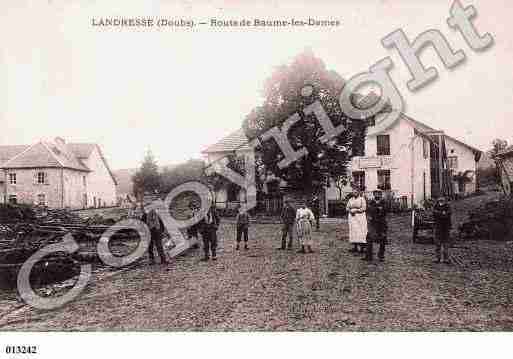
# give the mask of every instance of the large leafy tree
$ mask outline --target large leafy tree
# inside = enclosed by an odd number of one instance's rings
[[[285,168],[280,168],[278,164],[283,155],[277,143],[271,139],[264,142],[260,147],[257,168],[262,168],[287,182],[289,186],[303,191],[308,195],[315,193],[330,180],[347,182],[348,177],[347,168],[353,154],[362,154],[367,122],[348,118],[340,108],[339,97],[345,82],[336,72],[327,70],[322,60],[308,50],[298,55],[290,64],[279,66],[265,82],[263,92],[264,101],[245,118],[243,125],[246,135],[251,139],[258,137],[274,126],[281,127],[284,121],[296,112],[302,118],[289,130],[288,139],[295,151],[304,146],[309,153]],[[320,143],[319,138],[325,134],[322,127],[313,114],[305,115],[303,109],[318,100],[335,127],[343,123],[348,129],[326,143]],[[304,91],[305,87],[311,91]]]
[[[167,167],[162,170],[161,177],[161,189],[163,193],[169,192],[179,185],[189,182],[194,181],[202,181],[205,164],[204,160],[196,159],[192,159],[187,161],[171,167]]]
[[[139,196],[143,195],[146,192],[154,193],[160,189],[161,183],[161,178],[158,166],[153,154],[150,149],[146,153],[143,161],[140,168],[138,170],[132,177],[134,195]]]
[[[508,147],[508,141],[500,138],[496,138],[491,143],[492,147],[488,150],[488,154],[494,161],[495,167],[493,171],[493,175],[496,183],[502,184],[500,170],[500,161],[498,157],[496,157],[498,153],[504,150]],[[487,175],[487,171],[484,171],[484,173],[481,173],[481,178]]]
[[[488,152],[489,156],[493,158],[500,152],[504,150],[508,147],[508,141],[503,139],[502,139],[497,138],[492,141],[492,146],[490,150]]]

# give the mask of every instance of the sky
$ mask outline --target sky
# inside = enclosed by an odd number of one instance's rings
[[[201,157],[201,150],[240,127],[245,115],[261,103],[262,84],[275,67],[288,62],[307,47],[322,59],[328,68],[347,78],[364,71],[382,58],[389,56],[394,63],[391,75],[405,102],[405,112],[410,116],[480,149],[487,150],[492,140],[498,137],[513,142],[513,2],[504,0],[461,1],[463,6],[474,5],[478,16],[472,20],[480,34],[491,33],[495,45],[479,54],[470,49],[459,32],[450,29],[446,23],[452,2],[443,0],[256,1],[156,1],[2,0],[0,7],[0,118],[0,144],[28,144],[60,136],[71,142],[95,142],[100,144],[113,169],[132,168],[139,165],[146,150],[151,149],[161,166]],[[411,40],[428,29],[439,29],[455,50],[464,50],[466,57],[465,63],[451,70],[445,68],[432,49],[425,49],[420,56],[424,64],[438,68],[439,78],[417,92],[408,91],[406,84],[411,75],[395,49],[384,48],[379,40],[400,27]],[[190,28],[118,28],[93,26],[92,21],[112,17],[145,17],[202,21],[238,19],[282,19],[299,18],[336,19],[342,23],[337,27],[275,28],[214,28],[207,25]]]

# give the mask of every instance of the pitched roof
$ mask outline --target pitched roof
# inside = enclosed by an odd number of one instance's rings
[[[31,146],[25,146],[25,149],[20,151],[12,156],[6,161],[2,163],[1,167],[6,168],[42,168],[46,167],[55,168],[68,168],[83,171],[89,171],[89,169],[70,152],[65,148],[54,143],[41,141]]]
[[[250,150],[250,148],[247,144],[249,141],[245,135],[243,129],[239,129],[229,134],[223,138],[215,144],[211,145],[202,151],[202,153],[206,153],[229,152],[239,150]]]
[[[94,146],[98,149],[98,152],[106,168],[114,182],[115,185],[117,186],[118,183],[116,178],[109,165],[101,150],[101,148],[97,145]]]
[[[216,143],[206,148],[202,153],[209,153],[230,152],[238,150],[249,150],[250,148],[247,144],[249,141],[245,135],[242,128],[231,133]],[[401,118],[406,120],[420,133],[425,135],[429,132],[440,131],[435,129],[404,114],[401,114]],[[482,151],[459,140],[451,136],[445,134],[446,137],[468,148],[476,153],[481,153]],[[512,146],[499,154],[499,155],[511,152],[513,152],[513,146]]]
[[[67,143],[68,148],[80,159],[84,159],[89,158],[89,157],[95,148],[97,144],[89,143]]]
[[[79,170],[90,171],[87,167],[70,149],[67,144],[58,142],[54,143],[48,142],[43,142],[49,149],[63,167],[68,168]]]
[[[30,146],[26,145],[2,145],[4,146],[0,146],[0,166],[16,155],[27,149]]]
[[[25,145],[0,146],[0,168],[67,168],[82,171],[91,171],[82,160],[89,158],[94,149],[97,148],[99,155],[116,186],[117,181],[100,148],[97,144],[87,143],[65,143],[61,138],[56,138],[55,142],[41,141],[31,146]]]
[[[418,132],[423,133],[437,131],[442,131],[433,128],[423,123],[413,119],[403,114],[403,117],[409,121],[410,123]],[[466,147],[475,153],[481,153],[482,151],[459,140],[453,137],[446,134],[444,134],[444,136],[461,145]]]

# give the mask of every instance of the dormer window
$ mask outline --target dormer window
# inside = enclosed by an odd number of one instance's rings
[[[53,152],[57,155],[61,155],[61,152],[57,147],[53,146],[52,148]]]

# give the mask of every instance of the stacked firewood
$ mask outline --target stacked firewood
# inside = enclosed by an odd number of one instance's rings
[[[60,209],[31,208],[27,206],[20,206],[8,205],[0,209],[0,286],[15,287],[18,273],[22,266],[27,260],[41,249],[53,244],[61,242],[67,234],[71,234],[73,238],[79,245],[80,249],[74,253],[57,252],[46,256],[35,265],[31,273],[31,280],[36,285],[52,283],[68,279],[78,274],[81,262],[97,263],[101,262],[97,253],[96,247],[102,235],[111,225],[116,224],[114,219],[106,219],[99,215],[87,218],[81,218],[76,212]],[[122,229],[113,236],[113,243],[121,248],[126,247],[125,241],[138,237],[134,231]]]

